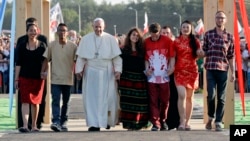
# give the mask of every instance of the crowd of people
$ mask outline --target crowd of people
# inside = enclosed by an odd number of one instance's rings
[[[242,71],[243,82],[244,90],[242,90],[246,93],[250,92],[250,54],[248,52],[248,44],[247,44],[245,39],[243,38],[241,38],[240,43],[240,49],[242,60],[242,66],[240,67]],[[236,77],[235,86],[235,92],[239,93],[240,92],[239,88],[238,73],[238,67],[236,62],[235,71],[236,69],[235,73]]]
[[[77,33],[73,30],[69,30],[65,22],[58,25],[56,34],[58,38],[48,43],[46,37],[39,33],[37,22],[35,18],[30,18],[26,20],[26,34],[17,41],[16,50],[15,85],[19,92],[19,132],[38,132],[42,127],[44,112],[46,89],[46,79],[51,79],[52,117],[51,129],[56,132],[64,131],[68,131],[67,127],[69,103],[71,93],[81,92],[83,96],[84,111],[88,128],[89,127],[88,131],[100,131],[102,128],[109,129],[121,123],[124,129],[130,130],[141,130],[151,127],[151,131],[163,131],[175,129],[181,131],[187,131],[192,130],[192,125],[190,125],[190,119],[192,114],[194,93],[200,86],[200,73],[197,60],[205,58],[204,67],[206,70],[208,120],[204,128],[210,131],[215,123],[215,131],[223,131],[222,120],[224,109],[228,72],[230,70],[229,79],[233,82],[235,78],[234,53],[234,45],[233,36],[225,29],[226,19],[226,15],[222,10],[215,13],[215,28],[207,31],[204,36],[203,44],[194,34],[192,22],[186,20],[181,23],[179,36],[174,37],[169,26],[162,26],[157,22],[150,24],[148,33],[143,35],[140,29],[135,27],[131,28],[126,35],[118,36],[114,36],[105,32],[105,21],[101,18],[97,18],[93,20],[93,32],[86,34],[81,38],[77,37]],[[51,62],[51,78],[47,78],[48,68],[48,62]],[[215,105],[215,97],[218,97],[216,107]]]
[[[5,36],[7,35],[3,36],[0,36],[0,94],[3,93],[8,93],[9,79],[9,63],[10,47],[10,40],[9,36]]]

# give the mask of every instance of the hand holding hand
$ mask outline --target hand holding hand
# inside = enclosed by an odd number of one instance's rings
[[[151,76],[153,72],[153,70],[154,69],[150,68],[146,70],[145,71],[145,75],[147,76]]]
[[[41,79],[45,79],[43,80],[47,79],[47,72],[41,72]]]
[[[170,76],[174,71],[174,67],[170,67],[167,71],[167,75]]]
[[[81,71],[80,73],[76,73],[76,76],[77,80],[81,80],[83,75],[83,73]]]
[[[119,72],[115,72],[115,78],[116,80],[120,80],[120,77],[121,73]]]
[[[205,56],[205,52],[201,49],[198,49],[196,52],[197,56],[200,57],[200,58]]]

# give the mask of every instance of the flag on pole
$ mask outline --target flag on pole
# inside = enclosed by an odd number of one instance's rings
[[[146,34],[148,31],[148,17],[146,11],[144,17],[145,18],[144,27],[143,34]]]
[[[204,25],[202,19],[199,19],[197,22],[198,25],[195,27],[195,30],[196,34],[200,35],[204,33]]]
[[[62,11],[61,10],[60,5],[58,2],[55,6],[50,9],[50,31],[51,33],[55,33],[57,31],[57,27],[59,23],[63,23],[64,20],[63,19]]]
[[[239,21],[240,20],[237,20],[238,28],[238,32],[240,33],[243,29]]]

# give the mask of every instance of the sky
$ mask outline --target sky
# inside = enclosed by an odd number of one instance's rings
[[[106,2],[110,3],[110,1],[112,5],[117,4],[123,2],[126,4],[126,2],[127,4],[129,0],[105,0]],[[99,4],[100,4],[104,1],[103,0],[94,0]]]

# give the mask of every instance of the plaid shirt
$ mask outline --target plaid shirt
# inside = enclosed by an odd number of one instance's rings
[[[228,33],[225,29],[223,32],[223,36],[221,36],[216,32],[216,28],[210,30],[205,33],[204,40],[203,50],[204,50],[206,56],[204,68],[208,70],[216,70],[227,71],[229,67],[229,59],[233,59],[234,57],[234,40],[232,34]]]

